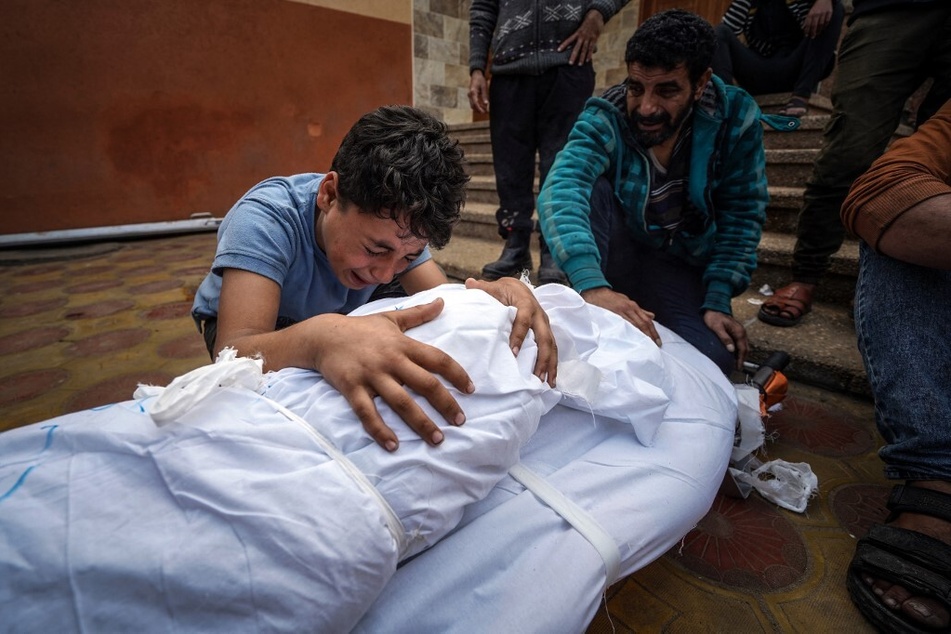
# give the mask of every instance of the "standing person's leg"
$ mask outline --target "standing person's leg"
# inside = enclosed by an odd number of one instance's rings
[[[740,42],[729,28],[721,24],[717,29],[727,41],[729,64],[729,69],[724,66],[726,60],[717,61],[720,56],[726,57],[726,53],[715,53],[713,67],[715,73],[727,83],[735,83],[752,95],[758,95],[789,91],[796,73],[795,62],[779,56],[765,57],[750,49]],[[717,71],[718,64],[721,65],[722,73]],[[726,80],[724,75],[730,75],[731,81]],[[718,45],[718,51],[723,45],[721,41]]]
[[[760,319],[774,325],[793,326],[810,310],[815,287],[829,266],[831,256],[840,248],[844,237],[844,229],[839,218],[840,207],[852,183],[882,152],[896,129],[905,100],[922,83],[922,74],[940,31],[933,26],[951,10],[942,3],[937,9],[895,10],[860,16],[850,28],[843,41],[838,61],[839,68],[832,94],[833,115],[824,133],[824,144],[806,188],[798,224],[792,271],[793,284],[780,289],[764,303],[759,312]]]
[[[656,321],[671,329],[709,358],[728,376],[735,368],[736,358],[704,323],[700,308],[704,299],[703,270],[633,241],[627,229],[622,208],[614,195],[612,184],[602,176],[597,182],[592,195],[590,221],[596,244],[601,254],[602,270],[614,290],[629,297],[644,309],[654,313]]]
[[[563,147],[572,128],[587,99],[593,95],[595,84],[595,72],[591,63],[580,65],[563,65],[546,72],[537,84],[536,101],[538,108],[535,124],[539,158],[539,183],[543,183],[554,161],[556,154]],[[543,237],[539,231],[540,261],[538,272],[538,284],[553,283],[567,284],[567,278],[554,263]]]
[[[531,267],[530,240],[533,227],[535,155],[536,150],[534,88],[536,78],[528,75],[493,75],[489,87],[490,115],[490,131],[495,179],[500,202],[496,215],[499,233],[506,242],[499,260],[486,265],[481,273],[484,278],[491,279],[518,274],[522,269]]]
[[[833,12],[830,22],[816,38],[804,38],[797,49],[796,54],[799,59],[799,71],[792,90],[793,95],[807,100],[814,91],[821,80],[829,76],[834,66],[836,49],[839,39],[844,18],[844,8],[840,0],[834,0],[833,5]]]
[[[544,83],[539,83],[537,94],[538,111],[535,123],[538,142],[540,182],[544,182],[558,152],[563,147],[572,128],[586,102],[593,94],[595,86],[595,74],[592,63],[581,65],[564,65],[553,69],[544,75]]]
[[[717,43],[711,63],[711,67],[714,73],[726,84],[733,84],[734,80],[733,63],[733,56],[734,50],[738,47],[747,48],[739,40],[731,28],[722,23],[715,26],[715,34],[717,38]]]
[[[933,114],[946,102],[951,98],[951,11],[941,24],[936,24],[935,28],[940,31],[941,35],[936,41],[936,47],[930,57],[930,63],[926,74],[934,80],[929,90],[918,109],[916,124],[919,125]]]
[[[793,279],[815,285],[828,268],[829,259],[841,246],[844,234],[839,215],[840,207],[852,183],[882,152],[896,129],[904,102],[921,83],[934,36],[934,11],[914,10],[910,11],[887,11],[859,17],[845,37],[839,59],[839,70],[832,95],[833,116],[824,134],[825,144],[807,186],[799,219],[798,238],[794,256]]]
[[[904,487],[896,487],[888,506],[894,511],[884,525],[876,525],[859,541],[849,573],[848,587],[854,601],[868,619],[885,631],[905,630],[910,624],[936,626],[943,632],[949,623],[947,597],[937,601],[918,581],[942,575],[937,569],[921,574],[928,566],[913,550],[929,553],[926,559],[936,562],[945,560],[944,584],[950,583],[948,566],[951,559],[951,386],[946,378],[951,368],[951,341],[947,336],[944,316],[951,310],[951,273],[909,264],[875,253],[862,243],[855,311],[858,340],[875,400],[877,425],[887,444],[879,453],[885,464],[886,477],[908,481]]]

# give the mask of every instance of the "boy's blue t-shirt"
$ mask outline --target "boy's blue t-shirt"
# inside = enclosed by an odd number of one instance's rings
[[[324,174],[309,173],[285,177],[274,177],[257,184],[238,201],[225,216],[218,230],[218,246],[211,270],[198,289],[191,313],[196,321],[217,317],[223,269],[232,268],[254,272],[277,282],[282,288],[279,310],[279,321],[285,323],[299,322],[319,314],[334,313],[344,314],[366,303],[376,287],[354,290],[348,288],[338,281],[325,254],[317,244],[315,234],[316,195]],[[430,259],[428,247],[413,261],[408,270]]]

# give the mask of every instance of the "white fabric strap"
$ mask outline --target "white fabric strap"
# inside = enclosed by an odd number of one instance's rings
[[[407,546],[407,542],[404,528],[398,516],[386,500],[359,469],[325,437],[299,416],[279,403],[259,394],[255,395],[272,405],[276,410],[290,420],[299,424],[312,437],[328,456],[335,460],[360,488],[375,498],[383,511],[387,527],[396,543],[401,559],[405,553]]]
[[[509,468],[509,474],[529,490],[540,500],[557,513],[592,544],[603,560],[605,568],[605,589],[618,578],[621,560],[620,552],[612,536],[599,525],[595,519],[540,476],[520,463]]]

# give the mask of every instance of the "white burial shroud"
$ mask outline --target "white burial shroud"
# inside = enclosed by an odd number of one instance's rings
[[[400,450],[388,454],[368,438],[343,398],[317,373],[293,369],[264,375],[254,389],[216,377],[210,388],[200,383],[201,369],[163,389],[142,390],[140,399],[69,415],[0,434],[0,608],[6,628],[116,630],[173,628],[206,631],[257,629],[348,631],[370,610],[358,627],[366,631],[510,629],[530,610],[533,629],[549,617],[563,630],[567,617],[586,625],[607,581],[601,553],[559,516],[504,474],[518,462],[548,480],[617,543],[622,575],[655,559],[708,510],[731,450],[736,412],[732,388],[707,359],[667,331],[662,350],[622,320],[588,305],[566,287],[545,286],[535,291],[552,318],[565,375],[555,391],[531,375],[536,350],[530,338],[517,359],[507,347],[513,312],[482,293],[451,284],[409,299],[379,301],[360,312],[402,308],[443,296],[447,305],[439,318],[407,333],[446,350],[466,368],[478,389],[471,396],[453,392],[468,415],[463,427],[442,426],[447,439],[438,447],[427,446],[378,399],[381,415],[400,437]],[[148,413],[156,408],[166,415],[158,425]],[[440,416],[420,402],[435,421]]]

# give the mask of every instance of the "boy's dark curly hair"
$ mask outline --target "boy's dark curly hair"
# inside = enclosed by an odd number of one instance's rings
[[[364,212],[396,220],[407,227],[414,236],[428,240],[431,247],[439,249],[448,244],[454,225],[459,221],[469,179],[464,170],[464,154],[458,143],[449,138],[446,125],[422,111],[408,106],[386,106],[369,113],[360,118],[345,136],[332,162],[331,169],[338,174],[338,194],[344,203],[352,203]]]
[[[691,81],[695,86],[702,75],[710,66],[717,41],[713,27],[700,16],[681,9],[673,9],[653,15],[641,24],[626,44],[625,62],[630,64],[635,62],[647,68],[660,68],[670,72],[682,62],[685,66]]]

